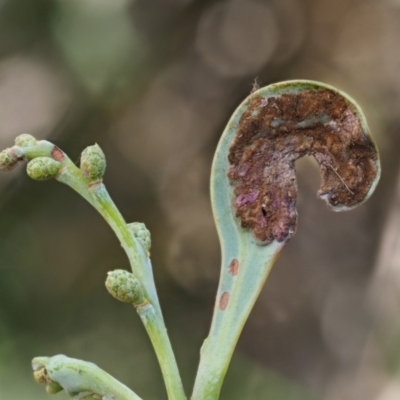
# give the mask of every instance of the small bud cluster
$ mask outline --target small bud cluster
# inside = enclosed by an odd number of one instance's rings
[[[139,281],[135,278],[133,274],[125,270],[115,270],[107,273],[108,275],[105,284],[108,291],[113,297],[122,302],[126,303],[130,303],[136,306],[142,305],[145,301],[143,290]]]
[[[16,167],[23,158],[23,153],[20,148],[36,145],[37,141],[32,135],[26,134],[20,134],[15,140],[15,146],[6,149],[0,152],[0,170],[5,171],[9,171]]]
[[[60,167],[60,163],[52,158],[46,157],[37,157],[29,162],[27,166],[27,172],[28,176],[35,180],[42,181],[47,180],[53,178],[58,174]]]
[[[104,175],[106,167],[106,159],[104,154],[102,150],[99,145],[96,144],[88,147],[82,152],[81,157],[80,168],[85,178],[88,183],[95,183],[101,181]]]
[[[143,247],[147,253],[149,253],[151,246],[151,235],[144,223],[136,222],[128,224],[129,229],[135,238],[136,238]]]
[[[35,146],[37,143],[37,141],[35,137],[29,134],[25,134],[27,133],[23,134],[22,134],[16,137],[15,141],[15,145],[20,147],[24,147]]]
[[[5,171],[9,171],[16,167],[19,162],[21,159],[16,153],[13,148],[8,148],[0,152],[0,170]]]

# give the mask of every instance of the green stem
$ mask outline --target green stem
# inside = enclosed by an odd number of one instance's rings
[[[243,328],[276,259],[284,245],[280,243],[275,242],[263,247],[253,243],[237,243],[233,246],[226,246],[223,251],[221,275],[210,332],[202,347],[200,362],[193,391],[192,400],[214,400],[218,399],[226,373],[239,337]],[[232,260],[237,260],[238,269],[237,274],[233,274],[229,266],[232,265]]]
[[[156,353],[162,372],[166,386],[169,399],[185,400],[186,398],[173,351],[169,341],[167,332],[161,316],[156,309],[150,303],[142,306],[137,307],[137,311],[146,329]]]
[[[130,231],[123,217],[109,195],[103,183],[99,182],[88,185],[80,169],[69,159],[67,155],[57,148],[50,142],[40,141],[37,145],[21,149],[25,158],[30,159],[43,156],[52,156],[55,148],[61,153],[58,157],[61,164],[61,169],[56,179],[72,188],[88,201],[103,217],[114,231],[127,255],[134,275],[142,285],[144,294],[151,306],[151,313],[146,312],[144,317],[139,313],[154,346],[164,378],[170,400],[185,400],[186,398],[176,362],[164,323],[155,285],[153,275],[151,262],[146,252]]]
[[[211,181],[211,196],[213,211],[221,244],[222,257],[221,272],[210,332],[201,349],[200,361],[191,400],[214,400],[218,399],[228,367],[241,332],[274,263],[285,244],[274,242],[261,247],[248,229],[242,228],[238,222],[232,209],[232,205],[235,197],[232,186],[228,179],[228,152],[236,132],[236,128],[239,118],[236,111],[220,140],[213,162]]]
[[[153,345],[162,371],[168,394],[169,400],[184,400],[186,399],[177,364],[167,333],[161,311],[155,287],[150,260],[142,247],[136,240],[130,231],[122,216],[110,197],[105,187],[102,183],[98,183],[89,187],[89,191],[92,197],[93,203],[96,208],[109,224],[115,232],[128,256],[135,276],[144,285],[145,297],[149,300],[150,304],[138,308],[138,312],[142,320]]]
[[[150,301],[153,306],[157,308],[161,316],[161,311],[154,283],[152,269],[150,261],[145,251],[132,234],[121,214],[109,195],[105,187],[102,183],[97,183],[89,187],[89,191],[93,205],[103,217],[114,231],[126,253],[129,259],[131,265],[132,271],[137,279],[142,283],[146,298]]]

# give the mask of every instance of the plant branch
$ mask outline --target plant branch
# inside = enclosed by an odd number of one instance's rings
[[[154,283],[152,268],[149,257],[141,245],[133,235],[121,214],[110,197],[103,183],[100,182],[89,186],[88,190],[92,204],[103,217],[113,230],[118,238],[128,257],[131,265],[132,271],[136,278],[142,283],[145,292],[145,296],[158,311],[160,311],[160,307]]]
[[[136,240],[129,229],[122,216],[111,199],[103,184],[99,183],[94,185],[89,188],[95,207],[106,220],[113,229],[120,241],[130,260],[133,272],[136,278],[143,284],[145,291],[144,296],[150,303],[136,308],[141,318],[155,350],[162,371],[168,394],[168,398],[172,400],[185,400],[186,398],[184,391],[175,357],[170,343],[161,312],[155,287],[152,272],[152,268],[150,260],[142,246]]]
[[[28,166],[28,174],[35,179],[42,180],[53,177],[60,182],[69,186],[77,192],[91,204],[103,217],[113,230],[120,241],[128,257],[134,277],[137,280],[150,311],[139,313],[154,346],[161,368],[170,400],[185,400],[186,398],[173,351],[167,334],[155,286],[150,258],[147,251],[131,231],[103,185],[102,178],[105,168],[105,158],[103,153],[97,145],[89,147],[82,153],[81,166],[80,170],[64,152],[50,142],[44,141],[38,141],[30,135],[22,135],[16,139],[16,144],[22,143],[4,151],[0,155],[0,167],[4,170],[11,169],[24,159],[31,160]],[[23,137],[24,141],[19,138]]]
[[[180,377],[174,354],[168,336],[167,331],[158,310],[150,304],[145,304],[145,305],[137,307],[137,311],[147,331],[158,358],[166,385],[169,399],[184,400],[186,399]]]
[[[87,398],[109,400],[141,400],[141,398],[127,387],[94,364],[86,361],[70,358],[64,355],[59,355],[51,357],[37,357],[32,360],[32,365],[34,372],[34,376],[37,382],[46,384],[46,391],[50,394],[55,394],[64,389],[68,396],[78,399]]]

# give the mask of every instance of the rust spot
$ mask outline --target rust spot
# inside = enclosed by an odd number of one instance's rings
[[[231,183],[234,187],[236,216],[240,218],[242,227],[251,229],[258,240],[266,244],[274,240],[281,242],[288,240],[294,234],[297,224],[297,214],[296,210],[297,188],[295,173],[295,161],[305,155],[313,155],[320,165],[322,182],[318,195],[326,200],[332,208],[349,207],[361,202],[369,191],[377,173],[377,155],[374,145],[364,132],[360,121],[352,104],[335,92],[327,89],[308,90],[296,93],[280,95],[276,97],[255,97],[241,117],[233,144],[231,145],[228,158],[230,163],[228,175]]]
[[[219,303],[219,307],[221,310],[225,310],[227,307],[229,300],[229,293],[225,291],[226,292],[223,292],[220,298]]]
[[[230,271],[231,275],[236,276],[238,273],[239,267],[239,263],[237,259],[233,259],[230,264],[228,268],[229,268],[229,273]]]
[[[52,150],[51,154],[54,160],[61,162],[65,157],[65,156],[62,150],[56,146],[54,146]]]

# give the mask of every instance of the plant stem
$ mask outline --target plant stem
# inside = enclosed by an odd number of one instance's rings
[[[137,307],[137,311],[141,318],[156,352],[166,385],[169,399],[182,400],[186,399],[181,381],[180,375],[172,348],[169,341],[167,331],[161,317],[155,307],[153,307],[150,303],[142,306]]]
[[[103,217],[114,231],[126,253],[129,259],[131,265],[132,271],[137,279],[142,283],[145,292],[145,296],[158,311],[160,311],[160,307],[154,283],[151,264],[149,259],[145,251],[132,234],[121,214],[109,195],[103,183],[98,183],[88,187],[93,205]]]
[[[145,297],[149,303],[148,308],[139,313],[153,344],[164,378],[169,400],[185,400],[186,398],[176,362],[168,336],[157,294],[154,281],[151,262],[146,252],[130,231],[124,219],[112,200],[102,182],[98,182],[88,185],[80,169],[69,159],[67,155],[51,143],[46,141],[41,141],[35,146],[19,149],[25,158],[30,159],[45,156],[53,156],[55,148],[58,153],[58,158],[61,164],[61,169],[56,179],[72,188],[88,201],[103,217],[114,231],[126,253],[130,262],[133,274],[142,286]]]
[[[191,400],[214,400],[218,399],[227,370],[241,332],[246,321],[275,261],[285,244],[273,242],[265,246],[260,246],[254,238],[249,230],[243,229],[237,221],[232,208],[234,196],[233,189],[228,179],[228,152],[236,132],[234,128],[236,125],[235,114],[219,143],[213,162],[211,182],[211,196],[213,211],[221,244],[222,257],[221,272],[210,332],[201,349],[201,357]]]
[[[244,325],[253,307],[279,252],[283,248],[283,244],[273,243],[264,247],[251,243],[240,242],[231,246],[227,245],[223,253],[221,275],[210,332],[202,347],[200,362],[193,391],[192,400],[214,400],[218,399],[223,382],[236,345]],[[229,266],[232,260],[238,260],[239,268],[237,275],[231,273]]]
[[[137,310],[143,322],[155,350],[163,374],[169,400],[185,400],[186,398],[175,357],[168,337],[161,311],[153,279],[151,264],[147,255],[141,246],[132,235],[123,218],[110,197],[103,184],[99,183],[89,187],[94,206],[106,220],[115,232],[127,254],[132,266],[132,270],[139,281],[144,282],[145,297],[149,300],[149,304],[143,306],[139,306]]]

